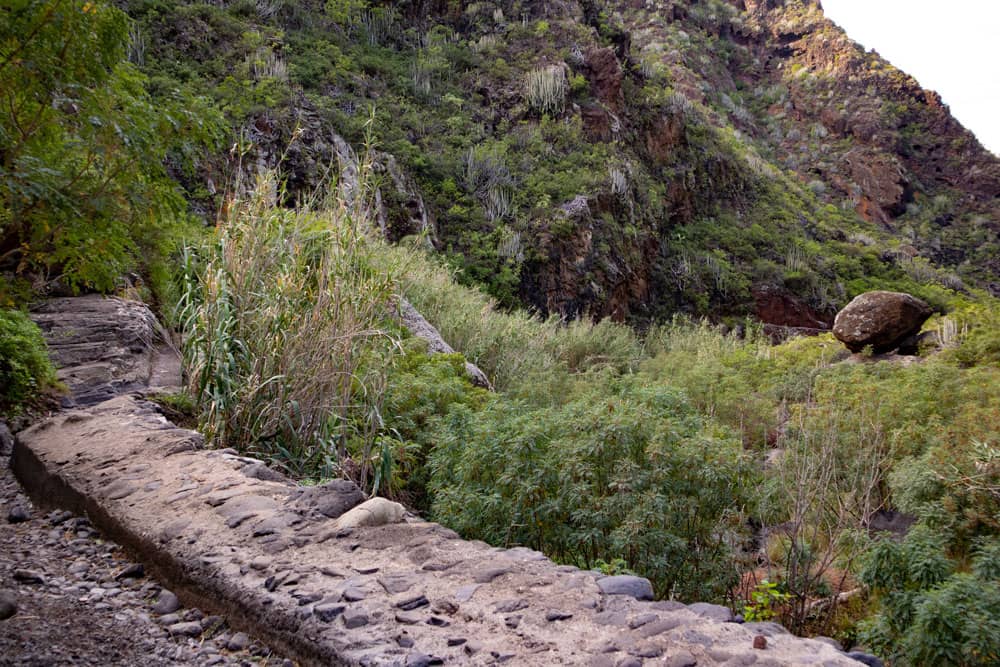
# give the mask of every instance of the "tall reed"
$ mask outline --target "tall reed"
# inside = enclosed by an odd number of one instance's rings
[[[379,242],[369,236],[371,227],[342,201],[326,202],[321,210],[307,206],[293,210],[275,206],[279,187],[274,173],[260,177],[251,193],[233,204],[208,245],[187,251],[182,312],[185,331],[184,353],[190,390],[200,408],[200,425],[214,444],[269,459],[298,476],[330,476],[344,473],[349,441],[369,454],[381,393],[369,389],[380,386],[396,341],[391,331],[396,280],[382,262],[373,261]]]

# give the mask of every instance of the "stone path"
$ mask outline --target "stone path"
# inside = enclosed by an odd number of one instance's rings
[[[651,601],[649,581],[635,577],[610,577],[553,563],[539,553],[521,548],[507,550],[462,540],[452,531],[409,515],[386,501],[372,512],[359,512],[363,496],[350,482],[334,482],[318,487],[298,487],[258,462],[227,451],[206,451],[201,435],[171,425],[155,406],[132,393],[64,412],[19,433],[11,466],[35,499],[88,516],[99,529],[135,554],[147,572],[168,583],[181,600],[205,612],[176,612],[146,623],[141,607],[122,617],[152,628],[164,639],[195,650],[185,636],[200,636],[226,660],[212,629],[221,619],[308,665],[591,665],[599,667],[726,665],[816,665],[824,667],[859,664],[825,642],[796,638],[775,624],[737,624],[723,606]],[[147,606],[156,594],[155,583],[114,578],[129,565],[114,559],[114,550],[107,566],[80,597],[115,597],[137,595]],[[96,376],[110,392],[122,391],[118,374],[156,376],[140,348],[123,345],[141,361],[124,365],[106,355]],[[73,548],[77,523],[67,539],[38,517],[39,529],[30,534]],[[215,654],[194,652],[172,661],[216,660]],[[73,582],[57,570],[40,572],[42,580]],[[132,308],[115,308],[126,317],[146,317]],[[365,526],[374,516],[390,523]],[[91,591],[120,589],[114,596]],[[80,377],[69,367],[65,377]],[[146,637],[140,630],[124,636]]]

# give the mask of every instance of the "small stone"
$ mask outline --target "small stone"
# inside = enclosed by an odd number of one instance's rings
[[[226,643],[226,648],[231,651],[238,652],[246,649],[250,642],[249,636],[245,633],[241,632],[236,632]]]
[[[343,613],[346,608],[344,604],[329,603],[317,605],[313,608],[313,612],[320,621],[329,623],[333,621],[337,616]]]
[[[657,614],[649,613],[641,614],[630,620],[628,625],[630,629],[636,629],[655,621],[659,620],[659,616]]]
[[[877,657],[861,651],[850,651],[846,656],[869,667],[884,667],[884,663]]]
[[[161,616],[157,621],[160,625],[167,626],[172,625],[181,621],[180,614],[172,613]]]
[[[349,602],[354,602],[361,601],[367,598],[368,594],[365,590],[356,587],[352,587],[344,590],[342,595],[342,599]]]
[[[399,623],[407,625],[411,625],[419,623],[423,620],[422,614],[404,611],[396,614],[394,619]]]
[[[401,634],[396,637],[396,641],[399,646],[403,648],[412,648],[415,643],[413,639],[409,636],[405,634]]]
[[[210,615],[200,621],[202,628],[206,631],[214,631],[224,626],[225,622],[223,617],[216,615]]]
[[[615,667],[642,667],[642,661],[638,658],[629,656],[624,658],[617,663]]]
[[[436,616],[432,616],[427,620],[427,624],[437,627],[445,627],[450,626],[450,622],[440,617]]]
[[[180,622],[169,626],[167,629],[170,635],[175,636],[181,636],[196,637],[202,634],[202,627],[200,623],[196,622]]]
[[[367,614],[363,611],[359,610],[348,610],[343,613],[343,619],[345,627],[349,629],[353,629],[367,625],[369,621]]]
[[[490,568],[480,571],[474,575],[474,580],[478,583],[484,584],[492,582],[495,579],[510,572],[510,568]]]
[[[464,644],[468,641],[464,638],[456,637],[458,638],[449,638],[447,641],[447,646],[452,647],[459,646]]]
[[[160,615],[170,614],[180,609],[181,605],[179,598],[175,594],[168,590],[163,590],[160,594],[158,599],[152,609],[153,613]]]
[[[140,563],[131,563],[115,576],[115,580],[134,579],[140,578],[145,575],[144,566]]]
[[[469,655],[473,655],[479,652],[484,648],[481,642],[472,640],[474,641],[469,641],[464,645],[464,649],[465,653]]]
[[[601,578],[596,582],[600,590],[607,595],[624,595],[632,597],[639,600],[652,600],[654,596],[651,582],[647,579],[640,577],[629,575],[618,575]]]
[[[64,523],[73,517],[73,513],[66,511],[55,511],[50,515],[49,520],[52,526],[58,526]]]
[[[420,607],[427,606],[429,603],[428,599],[423,595],[418,595],[418,596],[406,598],[396,603],[396,607],[405,611],[411,611]]]
[[[13,577],[16,581],[27,584],[44,584],[44,579],[42,575],[34,571],[25,569],[16,569],[13,573]]]
[[[470,600],[478,589],[480,588],[481,584],[473,584],[469,585],[463,586],[456,590],[454,597],[458,602],[465,602]]]
[[[686,651],[680,651],[672,655],[664,662],[664,667],[695,667],[697,664],[697,659],[690,653]]]
[[[633,655],[642,658],[654,658],[663,655],[663,649],[655,645],[643,645],[629,651]],[[697,662],[687,662],[684,660],[686,652],[682,651],[671,658],[670,667],[693,667]],[[673,659],[679,659],[678,663],[674,665]]]
[[[497,613],[511,613],[528,607],[527,601],[521,598],[506,600],[497,603],[494,607],[494,611]]]
[[[721,622],[731,622],[733,619],[733,613],[729,608],[724,606],[706,603],[695,603],[688,606],[689,610],[703,617],[712,619]]]
[[[413,577],[406,575],[387,575],[378,579],[379,582],[389,595],[394,595],[403,593],[410,589],[415,583]]]
[[[767,648],[767,640],[765,636],[761,635],[755,635],[753,641],[753,648],[759,650],[763,650]]]
[[[12,524],[16,524],[29,521],[31,517],[29,510],[21,505],[13,506],[8,513],[7,521]]]
[[[255,570],[263,570],[267,568],[271,561],[271,559],[263,557],[258,557],[250,562],[250,567]]]
[[[508,616],[504,619],[505,623],[508,627],[512,629],[516,629],[520,624],[522,617],[521,615],[511,615],[513,616]]]
[[[306,593],[298,596],[298,605],[303,606],[319,601],[323,598],[323,594],[317,591],[315,592]]]
[[[442,599],[434,602],[432,606],[432,611],[435,613],[447,615],[454,615],[459,609],[458,605],[446,599]]]
[[[425,654],[419,652],[415,652],[408,655],[407,656],[404,663],[405,667],[428,667],[430,663],[430,657]]]
[[[17,601],[17,595],[15,591],[8,589],[0,589],[0,620],[4,620],[13,616],[17,613],[18,608]]]
[[[550,622],[565,620],[572,618],[574,614],[556,610],[549,610],[545,616],[546,620]]]

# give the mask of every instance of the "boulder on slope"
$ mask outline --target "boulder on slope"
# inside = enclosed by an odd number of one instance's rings
[[[921,300],[908,294],[888,291],[873,291],[859,295],[837,314],[834,322],[833,333],[847,348],[856,353],[869,346],[877,353],[885,353],[893,350],[911,336],[918,333],[923,324],[933,313],[931,307]]]

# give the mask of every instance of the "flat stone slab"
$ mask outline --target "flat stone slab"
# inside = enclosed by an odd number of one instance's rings
[[[318,502],[303,502],[302,486],[247,475],[247,461],[224,451],[205,450],[200,434],[172,426],[153,405],[134,396],[120,396],[94,406],[61,413],[18,434],[12,466],[24,485],[39,501],[89,513],[95,524],[129,549],[183,601],[213,611],[306,664],[367,665],[445,664],[542,666],[557,665],[775,664],[836,666],[859,664],[828,644],[777,632],[768,635],[766,650],[752,648],[759,628],[727,622],[675,603],[640,601],[629,595],[602,593],[597,573],[554,564],[539,553],[523,548],[506,550],[463,540],[447,528],[408,516],[399,524],[336,530],[337,518],[316,510]]]

